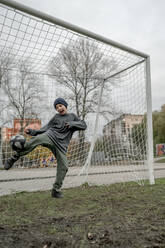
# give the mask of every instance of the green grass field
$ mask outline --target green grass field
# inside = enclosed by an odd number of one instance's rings
[[[99,247],[116,248],[156,248],[165,247],[165,179],[158,179],[155,185],[140,186],[134,183],[122,184],[116,184],[108,186],[90,187],[86,185],[76,188],[64,190],[64,198],[60,199],[54,199],[50,197],[50,191],[31,193],[24,192],[7,196],[0,197],[0,247],[5,248],[63,248],[67,247],[84,248],[92,247],[95,248]]]

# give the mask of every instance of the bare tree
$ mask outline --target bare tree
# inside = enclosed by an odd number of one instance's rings
[[[51,74],[52,74],[56,81],[58,83],[66,89],[68,98],[73,101],[77,115],[84,120],[88,114],[96,112],[96,107],[98,103],[98,88],[103,87],[106,89],[103,94],[110,93],[110,86],[112,82],[109,77],[112,73],[118,66],[116,62],[113,57],[107,59],[104,54],[100,52],[99,47],[95,46],[88,40],[81,39],[69,43],[66,47],[61,47],[59,52],[57,56],[52,58],[49,66]],[[107,97],[103,97],[102,103],[104,104],[104,99]]]
[[[17,65],[17,69],[15,70],[8,71],[5,82],[3,85],[4,91],[7,97],[8,101],[7,105],[9,116],[10,114],[10,119],[13,120],[13,118],[18,118],[23,121],[20,122],[21,126],[20,133],[23,133],[24,128],[28,125],[29,125],[29,123],[28,119],[34,118],[38,117],[41,110],[41,97],[42,99],[44,93],[42,90],[42,86],[40,83],[39,77],[35,74],[31,72],[31,66],[29,61],[22,61]]]
[[[45,96],[44,89],[40,82],[40,79],[39,75],[32,73],[32,65],[29,59],[25,60],[19,61],[15,59],[15,55],[11,48],[6,49],[1,49],[0,64],[0,111],[1,119],[0,117],[1,126],[14,120],[14,118],[18,118],[23,121],[20,121],[21,127],[19,131],[23,134],[23,130],[29,123],[27,119],[36,118],[40,115],[40,111],[43,111],[42,105],[44,96]]]
[[[5,81],[8,73],[8,70],[12,69],[14,65],[13,58],[13,57],[10,53],[9,51],[11,50],[3,50],[5,51],[1,51],[0,64],[0,88],[1,88]]]

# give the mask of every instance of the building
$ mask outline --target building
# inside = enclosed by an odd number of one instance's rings
[[[140,152],[140,147],[135,144],[134,144],[131,133],[132,133],[132,128],[136,125],[140,124],[142,121],[144,117],[144,115],[123,114],[116,119],[113,120],[105,125],[103,129],[103,134],[104,138],[106,141],[106,146],[109,147],[109,152],[105,155],[111,157],[112,157],[116,156],[124,158],[136,156],[133,154],[139,154]]]
[[[21,132],[22,133],[24,133],[26,129],[30,128],[33,129],[40,129],[41,127],[41,120],[39,119],[32,118],[22,119],[24,120],[20,119],[16,118],[18,119],[14,119],[13,126],[13,128],[3,127],[2,128],[2,138],[3,142],[5,140],[10,140],[10,139],[12,136],[17,134]]]
[[[115,135],[118,137],[119,136],[126,135],[128,136],[131,132],[132,128],[136,125],[141,123],[144,117],[144,115],[138,115],[128,114],[124,114],[122,115],[116,119],[113,120],[105,125],[103,129],[103,134],[107,136],[114,134]]]

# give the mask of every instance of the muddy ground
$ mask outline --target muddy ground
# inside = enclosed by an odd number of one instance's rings
[[[0,248],[66,248],[85,248],[91,247],[95,248],[99,247],[116,248],[161,248],[165,247],[165,179],[160,179],[153,185],[140,186],[132,183],[128,184],[119,184],[101,187],[88,187],[88,185],[72,189],[64,190],[64,199],[54,199],[50,197],[50,191],[44,192],[30,193],[24,192],[23,193],[0,197]]]

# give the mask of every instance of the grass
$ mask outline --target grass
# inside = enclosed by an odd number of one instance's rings
[[[165,179],[157,179],[155,185],[150,185],[140,186],[134,183],[122,184],[116,184],[108,186],[90,187],[86,184],[80,187],[71,189],[64,190],[64,199],[54,199],[50,197],[50,191],[31,193],[23,192],[16,194],[0,197],[0,247],[10,248],[11,247],[31,247],[40,248],[47,244],[46,248],[61,247],[69,247],[86,248],[90,247],[133,248],[142,248],[165,247]]]
[[[160,158],[160,159],[155,161],[155,163],[165,163],[165,158]]]

